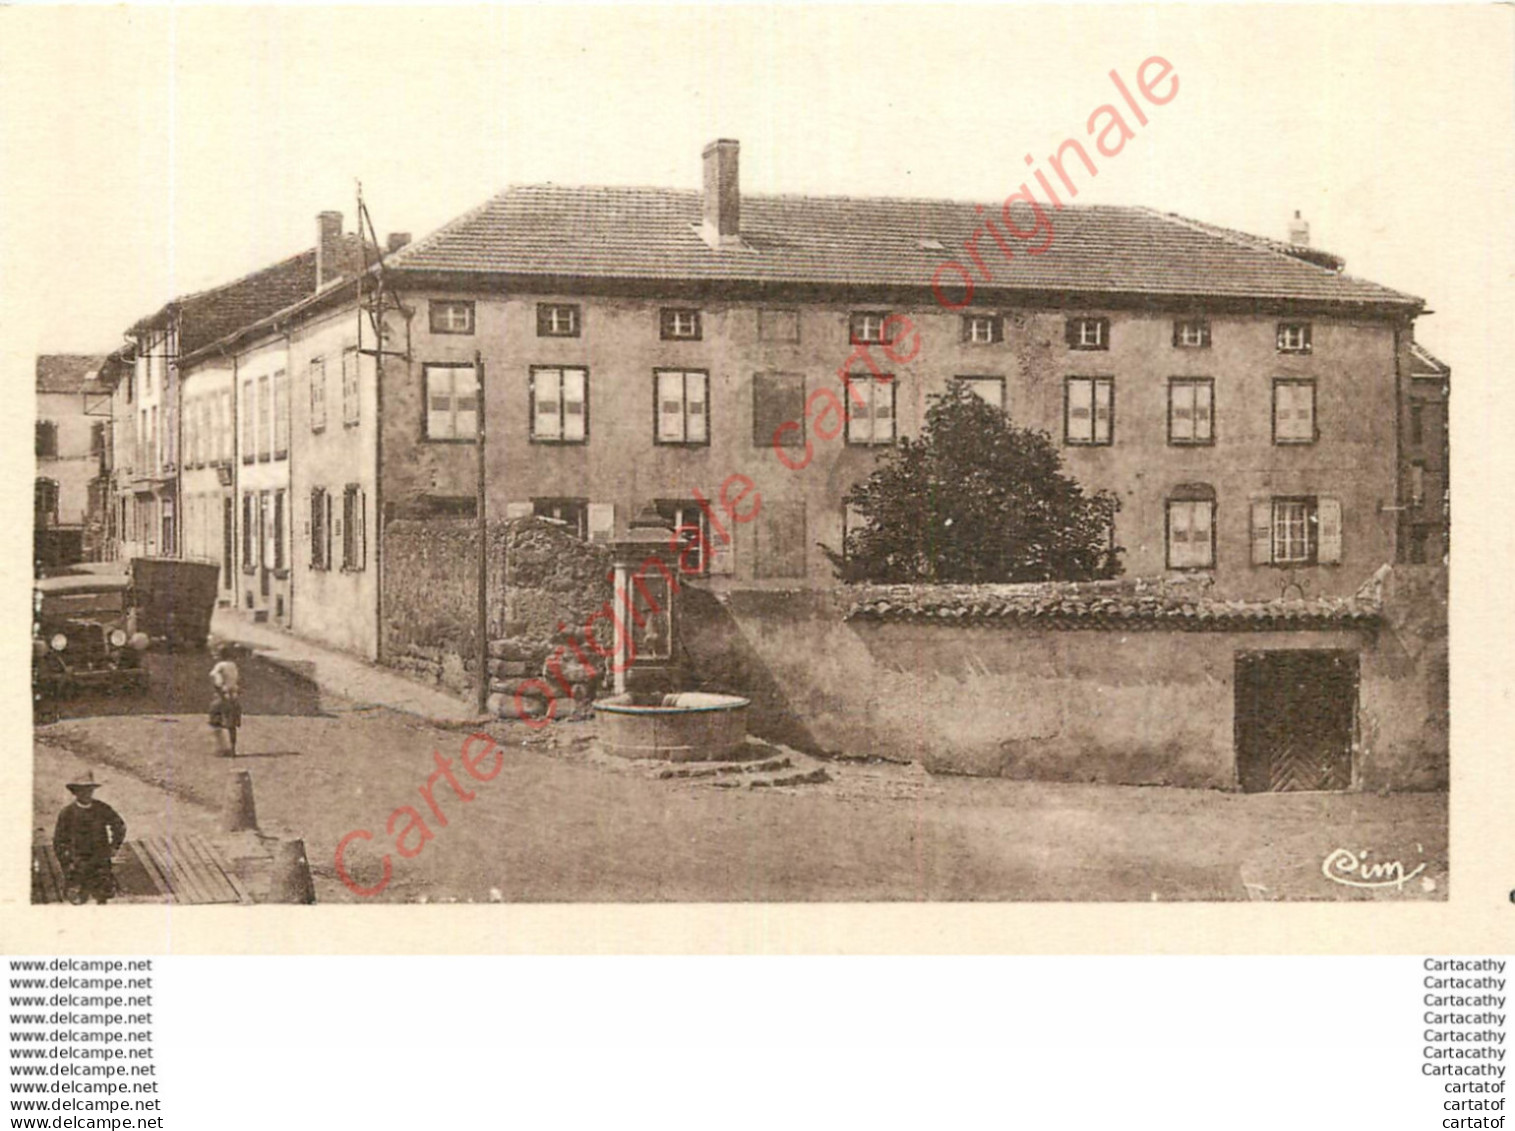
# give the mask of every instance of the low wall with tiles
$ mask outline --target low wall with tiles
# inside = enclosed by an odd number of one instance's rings
[[[1356,654],[1360,671],[1352,786],[1363,789],[1442,789],[1447,781],[1445,588],[1435,576],[1396,575],[1384,582],[1383,619],[1379,626],[1216,629],[1179,616],[1140,625],[1072,627],[960,615],[900,618],[847,616],[858,596],[848,590],[716,593],[686,587],[679,619],[682,642],[702,687],[752,697],[749,728],[756,734],[815,752],[918,761],[934,772],[1025,778],[1238,789],[1235,689],[1238,654],[1277,649],[1326,649]]]

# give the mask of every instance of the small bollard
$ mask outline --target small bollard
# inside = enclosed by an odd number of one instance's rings
[[[233,771],[229,778],[221,815],[221,830],[227,832],[257,831],[257,823],[250,772],[245,770]]]
[[[271,882],[268,901],[272,903],[311,904],[316,902],[311,874],[302,839],[280,840],[274,851]]]

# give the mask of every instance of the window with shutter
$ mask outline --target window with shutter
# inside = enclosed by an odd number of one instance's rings
[[[1113,378],[1072,378],[1065,380],[1065,442],[1071,445],[1110,445],[1113,434]]]
[[[861,312],[852,314],[849,319],[849,336],[852,344],[872,344],[885,342],[885,325],[889,316],[887,312]]]
[[[1104,318],[1080,317],[1068,319],[1065,324],[1065,340],[1069,348],[1079,350],[1107,350],[1109,346],[1109,320]]]
[[[544,303],[537,306],[537,336],[550,337],[578,337],[580,333],[580,307],[576,304],[550,304]]]
[[[1207,319],[1176,320],[1173,325],[1173,345],[1177,348],[1209,348],[1211,344],[1211,335],[1210,324]]]
[[[1311,324],[1307,322],[1301,323],[1280,323],[1277,327],[1277,351],[1286,353],[1310,353],[1312,348]]]
[[[660,499],[655,501],[657,510],[684,546],[680,554],[678,566],[680,572],[693,575],[708,574],[710,564],[710,552],[713,547],[706,513],[697,500],[680,500]]]
[[[1169,443],[1175,445],[1208,444],[1213,442],[1213,380],[1209,378],[1171,378],[1169,384]]]
[[[704,371],[664,370],[654,370],[655,420],[654,441],[659,444],[681,444],[702,445],[709,443],[708,414],[708,374]]]
[[[359,356],[355,346],[343,350],[341,361],[342,375],[343,420],[345,426],[356,426],[360,420],[360,399]]]
[[[1341,502],[1337,498],[1321,496],[1316,500],[1317,520],[1317,561],[1323,564],[1339,564],[1342,557],[1343,527]]]
[[[471,441],[477,438],[479,392],[476,371],[472,364],[423,365],[423,380],[426,409],[425,422],[425,439],[441,441],[461,440]]]
[[[698,340],[702,337],[701,326],[701,314],[699,310],[687,308],[664,308],[660,313],[660,335],[663,340]]]
[[[844,380],[843,400],[847,407],[847,426],[846,443],[853,445],[889,445],[895,441],[895,402],[896,382],[891,375],[874,376],[850,374]]]
[[[265,462],[271,459],[271,449],[273,406],[269,391],[269,379],[266,374],[256,379],[257,396],[256,435],[257,455],[259,462]]]
[[[781,373],[756,373],[753,379],[753,443],[755,447],[804,447],[806,434],[805,417],[805,379],[803,374]],[[791,423],[796,427],[784,427]]]
[[[242,528],[241,551],[243,570],[250,573],[256,569],[256,540],[254,498],[252,492],[244,492],[242,498]]]
[[[961,332],[962,340],[971,344],[995,344],[1002,340],[1002,321],[998,315],[979,315],[964,315],[961,324]]]
[[[531,438],[534,442],[557,443],[578,443],[586,441],[588,429],[587,370],[582,368],[567,368],[538,366],[532,368],[530,385],[531,401]]]
[[[309,366],[311,431],[320,433],[326,426],[326,378],[324,357],[311,358]]]
[[[954,379],[961,383],[981,399],[998,409],[1005,410],[1005,379],[1001,377],[959,376]]]
[[[1211,500],[1187,499],[1170,499],[1167,504],[1168,538],[1167,566],[1171,569],[1206,569],[1214,566],[1214,515],[1215,503]]]
[[[1251,540],[1253,564],[1270,564],[1272,560],[1272,504],[1270,500],[1254,501],[1251,505]]]
[[[243,463],[252,463],[256,458],[256,412],[255,387],[251,379],[242,383],[242,402],[240,407],[242,458]]]
[[[593,543],[607,544],[614,539],[615,509],[614,504],[604,503],[589,503],[587,510],[587,520],[589,541]]]
[[[795,343],[799,341],[799,321],[797,311],[781,309],[759,309],[758,314],[758,340],[774,342]]]
[[[753,566],[754,576],[760,579],[797,579],[805,577],[806,513],[804,501],[765,501],[755,532],[756,552]]]
[[[274,454],[275,459],[287,459],[289,447],[290,422],[289,387],[287,373],[283,370],[278,370],[273,377]]]
[[[1288,379],[1276,379],[1273,386],[1274,398],[1273,404],[1274,442],[1278,444],[1313,443],[1317,437],[1315,407],[1316,389],[1314,380]]]

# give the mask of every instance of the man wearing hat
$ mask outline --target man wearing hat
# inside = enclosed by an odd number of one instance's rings
[[[111,806],[94,798],[93,793],[100,786],[91,770],[66,786],[74,795],[74,801],[60,812],[55,829],[54,848],[63,871],[71,903],[82,904],[92,897],[100,904],[105,904],[116,891],[111,866],[112,857],[126,839],[126,823]]]

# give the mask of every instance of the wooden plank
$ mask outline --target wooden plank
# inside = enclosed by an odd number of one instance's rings
[[[188,891],[196,903],[210,903],[219,902],[218,885],[207,875],[195,854],[183,843],[183,839],[178,837],[164,838],[164,851],[175,867],[181,889]]]
[[[178,903],[195,903],[200,901],[192,888],[186,884],[182,869],[178,867],[167,847],[166,840],[160,837],[145,837],[142,841],[143,845],[153,857],[167,881]]]
[[[180,895],[183,901],[197,904],[213,902],[199,878],[180,855],[171,839],[166,837],[151,837],[150,840],[169,870],[176,893]]]
[[[189,851],[193,852],[207,873],[214,878],[215,886],[226,893],[217,902],[251,902],[227,864],[209,843],[197,834],[189,834],[179,838]]]
[[[238,902],[237,892],[227,883],[224,871],[209,861],[188,836],[182,836],[172,839],[182,861],[195,875],[205,895],[205,902],[214,903]]]
[[[141,841],[128,841],[125,846],[139,862],[144,872],[157,890],[159,895],[171,902],[177,902],[174,893],[168,880]]]
[[[156,851],[148,838],[143,838],[136,842],[137,855],[162,895],[170,902],[183,902],[180,894],[176,889],[171,871]]]

